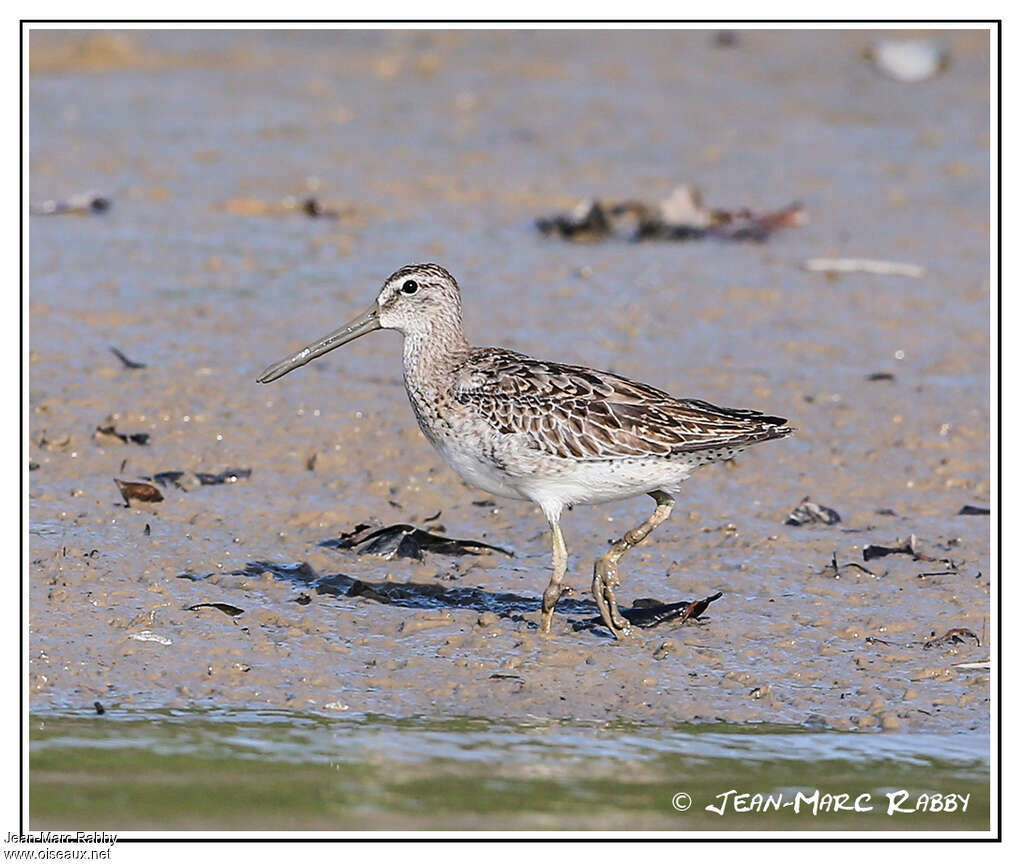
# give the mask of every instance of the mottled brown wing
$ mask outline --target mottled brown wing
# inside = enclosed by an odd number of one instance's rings
[[[461,375],[455,398],[478,413],[500,433],[522,435],[539,451],[560,457],[587,460],[610,460],[644,456],[671,456],[692,451],[747,445],[789,434],[785,420],[750,410],[721,408],[699,400],[681,400],[650,386],[604,372],[537,360],[501,349],[476,349]]]

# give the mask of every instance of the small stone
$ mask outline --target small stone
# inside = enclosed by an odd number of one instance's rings
[[[670,654],[677,651],[677,645],[674,640],[669,639],[662,642],[661,644],[655,652],[653,656],[656,660],[662,660]]]

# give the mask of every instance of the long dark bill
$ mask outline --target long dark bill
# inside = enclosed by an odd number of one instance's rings
[[[380,328],[377,305],[375,304],[364,313],[339,329],[308,345],[296,353],[271,365],[261,373],[257,380],[261,383],[269,383],[306,364],[318,357],[365,334]]]

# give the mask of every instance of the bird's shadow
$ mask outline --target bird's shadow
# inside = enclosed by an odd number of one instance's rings
[[[471,609],[481,613],[490,612],[501,617],[522,620],[522,614],[540,610],[541,599],[505,592],[491,592],[475,587],[448,587],[434,583],[367,582],[341,573],[320,575],[306,562],[286,564],[255,560],[233,574],[255,576],[268,572],[276,578],[317,593],[339,597],[359,598],[396,606],[421,609]],[[653,599],[636,599],[632,608],[623,608],[619,611],[634,625],[645,628],[668,622],[679,622],[697,619],[711,602],[721,597],[720,593],[701,600],[666,604]],[[575,630],[593,630],[604,627],[596,604],[592,600],[564,597],[558,603],[558,611],[564,615],[587,617],[571,623]]]
[[[449,587],[434,583],[405,582],[369,582],[340,573],[320,575],[306,562],[285,564],[263,561],[249,563],[235,574],[254,576],[269,571],[275,578],[290,582],[304,589],[338,597],[359,597],[386,604],[410,608],[427,609],[462,608],[508,616],[537,611],[542,599],[505,592],[492,592],[473,587],[455,586]],[[561,612],[579,615],[593,615],[598,612],[595,602],[581,599],[563,598],[557,606]]]

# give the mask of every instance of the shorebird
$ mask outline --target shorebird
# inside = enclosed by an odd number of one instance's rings
[[[541,601],[541,631],[549,632],[557,601],[563,594],[568,555],[559,523],[563,510],[576,504],[596,504],[647,494],[657,503],[654,513],[639,526],[625,533],[594,565],[592,591],[603,622],[618,640],[631,630],[618,608],[614,590],[620,585],[618,564],[623,555],[669,518],[682,483],[697,467],[728,459],[754,444],[790,435],[786,419],[751,410],[718,407],[702,400],[678,399],[654,387],[607,372],[535,359],[504,348],[472,348],[465,337],[459,285],[449,272],[435,263],[403,266],[386,279],[373,304],[359,317],[266,369],[257,380],[266,384],[338,347],[380,328],[397,330],[403,335],[404,382],[421,432],[465,481],[494,495],[535,502],[550,523],[553,571]]]

